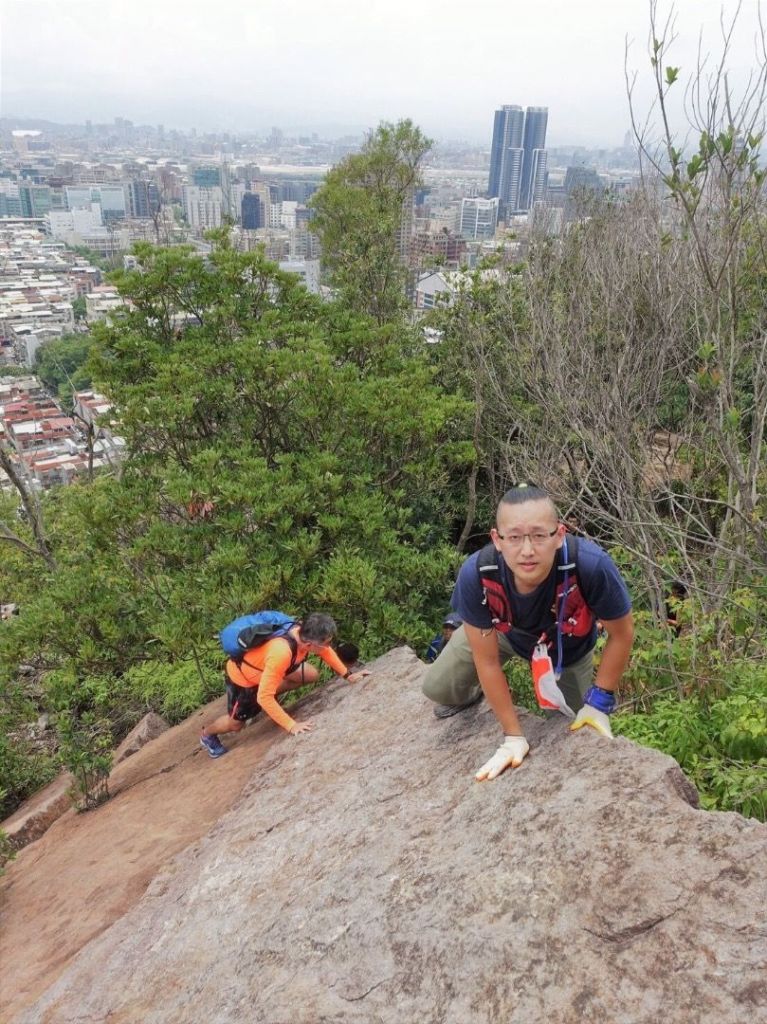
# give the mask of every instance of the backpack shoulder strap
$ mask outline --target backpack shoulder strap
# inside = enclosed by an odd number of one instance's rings
[[[567,550],[567,557],[565,559],[564,546],[560,549],[557,568],[558,573],[563,575],[566,573],[575,574],[579,589],[585,600],[585,596],[580,575],[578,562],[579,538],[573,534],[567,534],[566,538]]]
[[[480,551],[477,558],[477,567],[481,581],[485,578],[500,578],[500,573],[497,561],[497,551],[493,543],[489,542]]]
[[[497,630],[505,634],[511,631],[513,625],[511,603],[503,582],[502,576],[498,562],[498,552],[494,545],[491,541],[481,549],[477,557],[477,569],[480,583],[483,590],[483,603],[491,613],[493,626]]]
[[[558,573],[577,573],[577,567],[578,538],[574,535],[568,533],[565,537],[564,542],[557,555],[557,569]]]

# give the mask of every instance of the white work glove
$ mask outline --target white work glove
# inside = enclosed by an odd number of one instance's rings
[[[587,704],[586,703],[578,712],[574,722],[570,726],[571,731],[577,730],[587,725],[592,727],[604,737],[612,739],[613,735],[608,715],[601,711]]]
[[[519,767],[529,750],[529,746],[524,736],[510,736],[506,735],[503,743],[496,752],[478,771],[475,776],[476,781],[492,780],[502,773],[508,766]]]

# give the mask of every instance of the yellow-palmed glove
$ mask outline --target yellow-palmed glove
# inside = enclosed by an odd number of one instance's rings
[[[503,743],[496,752],[479,770],[474,777],[478,781],[482,781],[495,779],[499,775],[508,767],[519,767],[529,750],[529,746],[524,736],[510,736],[506,735]]]
[[[572,732],[588,725],[607,738],[613,739],[613,735],[609,719],[609,715],[615,707],[615,698],[614,694],[595,685],[591,687],[584,697],[584,705],[579,711],[570,728]]]

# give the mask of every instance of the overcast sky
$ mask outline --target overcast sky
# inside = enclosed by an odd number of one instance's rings
[[[548,144],[619,145],[629,125],[624,79],[624,44],[630,39],[629,62],[647,80],[648,0],[297,0],[98,0],[0,0],[0,115],[34,117],[68,122],[111,121],[116,116],[169,127],[260,131],[273,125],[335,133],[374,126],[378,121],[410,117],[434,138],[490,141],[493,109],[504,103],[549,106]],[[719,52],[719,13],[734,14],[736,0],[677,0],[675,62],[686,71],[694,66],[700,29],[706,49]],[[757,0],[743,0],[740,29],[733,53],[733,66],[753,67]]]

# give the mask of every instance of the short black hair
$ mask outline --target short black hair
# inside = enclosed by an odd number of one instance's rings
[[[357,662],[359,658],[359,647],[355,644],[351,642],[342,642],[337,645],[336,651],[340,659],[345,665],[350,666]]]
[[[555,503],[550,494],[544,489],[534,484],[526,482],[522,482],[515,485],[505,492],[498,505],[497,513],[499,512],[502,505],[517,505],[532,501],[544,500],[549,502],[558,521],[559,519],[559,514]]]
[[[299,637],[303,642],[318,643],[325,643],[331,641],[337,630],[336,622],[329,614],[313,612],[301,620],[299,628]]]

